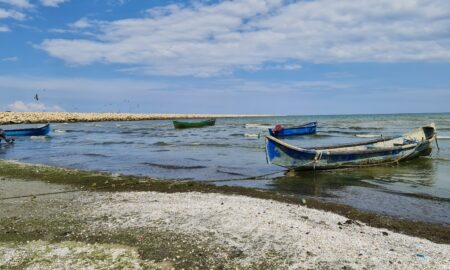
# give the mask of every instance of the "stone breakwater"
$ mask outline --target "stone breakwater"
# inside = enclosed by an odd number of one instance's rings
[[[247,117],[255,117],[270,116],[268,115],[251,115],[217,114],[138,114],[116,113],[81,113],[59,112],[0,112],[0,124],[10,124],[33,123],[45,123],[50,122],[54,123],[69,122],[90,122],[113,121],[127,121],[150,120],[182,119],[216,118]]]

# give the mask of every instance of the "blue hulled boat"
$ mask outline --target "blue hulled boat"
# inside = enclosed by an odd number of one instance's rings
[[[50,124],[49,124],[44,125],[44,126],[36,128],[32,128],[14,129],[4,130],[4,132],[6,135],[7,136],[13,136],[11,137],[20,136],[42,136],[47,135],[50,131]]]
[[[266,155],[268,163],[296,170],[331,169],[350,167],[368,166],[392,163],[411,159],[416,157],[430,154],[432,150],[432,143],[436,138],[436,131],[434,123],[429,125],[419,128],[402,136],[386,138],[380,137],[379,139],[363,142],[311,148],[302,148],[291,145],[272,136],[266,136]]]
[[[274,137],[280,137],[296,135],[302,135],[315,134],[316,132],[317,122],[311,122],[303,125],[292,127],[281,127],[281,125],[277,125],[275,128],[269,128],[269,134]]]

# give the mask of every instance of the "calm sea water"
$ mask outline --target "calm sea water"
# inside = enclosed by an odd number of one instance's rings
[[[52,131],[48,137],[17,137],[14,146],[0,145],[0,158],[25,162],[133,175],[140,175],[163,179],[190,179],[198,181],[214,181],[218,185],[233,185],[266,189],[302,196],[310,196],[323,200],[347,204],[360,209],[403,218],[439,223],[450,224],[450,114],[404,114],[398,115],[297,116],[249,118],[217,119],[216,126],[197,129],[175,130],[171,121],[147,121],[52,124]],[[438,130],[439,153],[435,147],[432,155],[399,165],[317,172],[287,172],[282,168],[265,164],[264,137],[267,133],[267,128],[279,123],[285,125],[297,125],[309,121],[319,121],[318,134],[289,138],[289,143],[305,147],[367,140],[379,136],[399,135],[419,126],[434,122]]]

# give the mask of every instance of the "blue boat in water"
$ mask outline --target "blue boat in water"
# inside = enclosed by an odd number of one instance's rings
[[[296,135],[302,135],[315,134],[316,132],[317,122],[311,122],[303,125],[292,127],[283,127],[280,125],[275,126],[275,128],[269,128],[269,134],[274,137],[280,137]]]
[[[436,129],[434,123],[418,128],[402,136],[385,138],[381,137],[379,139],[363,142],[311,148],[304,148],[291,145],[272,136],[266,136],[266,155],[268,163],[295,170],[319,170],[379,165],[384,164],[395,163],[417,157],[431,154],[432,148],[432,142],[436,140]]]
[[[14,137],[17,136],[42,136],[47,135],[50,131],[50,124],[49,124],[44,125],[44,126],[36,128],[32,128],[14,129],[4,130],[5,135],[8,136]]]

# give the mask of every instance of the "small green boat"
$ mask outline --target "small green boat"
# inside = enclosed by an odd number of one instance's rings
[[[206,120],[198,122],[187,122],[177,121],[173,121],[173,124],[176,129],[189,128],[195,128],[209,126],[214,126],[215,124],[216,119],[210,119]]]

